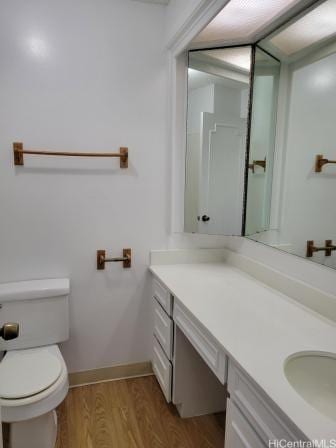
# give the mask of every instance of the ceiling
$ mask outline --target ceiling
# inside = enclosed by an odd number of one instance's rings
[[[290,56],[303,50],[320,42],[326,41],[327,39],[336,35],[336,0],[328,0],[317,6],[307,13],[282,29],[270,39],[270,43],[281,51],[285,56]]]
[[[197,88],[209,84],[219,84],[235,88],[246,88],[249,82],[249,74],[251,59],[251,47],[242,47],[238,48],[232,48],[196,51],[189,53],[189,68],[188,72],[189,88]]]
[[[227,4],[218,14],[203,30],[194,40],[194,43],[225,41],[244,41],[251,42],[253,35],[273,21],[282,14],[292,7],[298,4],[301,0],[230,0]]]
[[[239,47],[237,48],[228,48],[220,49],[204,50],[200,53],[204,55],[208,56],[214,59],[218,63],[223,63],[233,67],[233,69],[237,69],[248,72],[250,71],[251,59],[251,47]]]

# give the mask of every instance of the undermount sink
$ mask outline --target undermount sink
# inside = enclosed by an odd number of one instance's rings
[[[301,352],[291,356],[285,361],[284,370],[287,380],[300,396],[309,404],[326,416],[336,420],[336,354],[321,352]]]

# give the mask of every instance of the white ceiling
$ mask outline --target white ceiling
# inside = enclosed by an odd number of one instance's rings
[[[243,40],[250,41],[251,36],[259,30],[268,24],[291,7],[297,4],[300,0],[230,0],[229,2],[198,36],[194,39],[194,43],[221,41],[226,41]]]
[[[336,0],[327,0],[300,18],[290,25],[286,27],[270,39],[271,44],[275,46],[288,56],[293,54],[336,34]]]
[[[235,68],[249,72],[250,68],[251,60],[251,47],[239,47],[235,48],[229,48],[221,49],[205,50],[200,53],[206,55],[214,59],[218,62],[226,63]]]
[[[241,47],[239,48],[218,49],[197,51],[189,53],[189,68],[188,72],[189,88],[197,88],[209,84],[219,84],[235,88],[246,88],[249,82],[249,74],[251,58],[251,47]]]

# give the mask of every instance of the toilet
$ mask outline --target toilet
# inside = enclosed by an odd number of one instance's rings
[[[0,326],[7,322],[17,322],[20,328],[18,338],[8,341],[0,340],[0,351],[5,352],[0,364],[0,403],[3,422],[9,423],[9,438],[10,448],[54,448],[57,436],[57,418],[55,409],[65,398],[69,388],[67,367],[57,344],[69,338],[69,279],[46,279],[0,284]]]

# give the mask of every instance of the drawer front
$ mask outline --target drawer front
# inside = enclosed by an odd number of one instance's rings
[[[168,403],[171,401],[171,393],[172,387],[171,383],[172,379],[172,367],[171,363],[166,356],[154,335],[153,337],[153,352],[152,365],[153,371],[160,385],[164,395]]]
[[[227,368],[227,361],[226,356],[215,340],[204,331],[189,313],[187,313],[178,303],[174,303],[174,321],[182,331],[209,367],[215,374],[222,384],[226,384]]]
[[[170,317],[172,314],[172,297],[169,291],[156,279],[154,279],[153,282],[153,295],[161,305]]]
[[[226,415],[225,448],[265,448],[266,446],[262,442],[258,436],[248,422],[244,417],[239,410],[231,400],[228,400],[227,412]]]
[[[234,364],[230,363],[229,367],[228,382],[228,389],[232,400],[238,407],[245,416],[262,440],[268,446],[269,440],[276,440],[284,439],[288,441],[296,441],[301,439],[300,435],[296,434],[290,427],[290,422],[285,422],[282,417],[278,414],[278,410],[274,409],[272,403],[269,403],[267,399],[257,388]]]
[[[173,336],[173,323],[170,317],[169,317],[155,298],[153,298],[154,314],[154,334],[156,337],[168,358],[171,360],[172,356]]]

